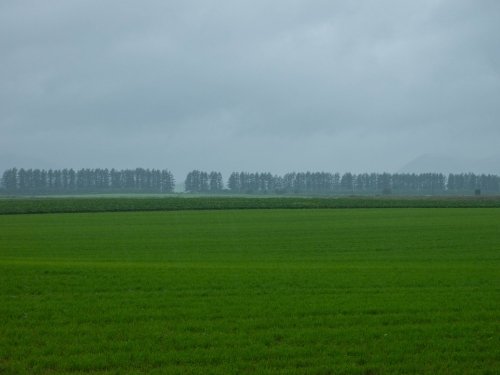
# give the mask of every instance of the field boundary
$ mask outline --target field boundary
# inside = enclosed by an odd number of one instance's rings
[[[367,197],[318,198],[278,197],[253,198],[231,197],[197,197],[185,198],[177,197],[156,198],[109,197],[47,198],[22,198],[0,199],[0,215],[62,213],[107,212],[154,211],[207,210],[262,209],[319,209],[372,208],[500,208],[500,196],[492,197],[407,197],[403,198]]]

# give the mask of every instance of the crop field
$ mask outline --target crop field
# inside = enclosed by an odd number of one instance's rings
[[[0,215],[0,374],[192,374],[380,374],[395,373],[498,374],[500,370],[500,208],[273,209],[258,209],[248,210],[193,210],[175,211]]]
[[[0,197],[0,214],[51,213],[94,212],[149,211],[198,210],[245,209],[268,209],[361,208],[494,208],[500,208],[500,196],[485,196],[481,197],[461,196],[435,197],[437,196],[403,197],[392,196],[378,197],[372,196],[328,197],[264,196],[245,197],[228,195],[201,196],[185,195],[174,196],[170,195],[101,196],[90,195],[86,196],[46,197]]]

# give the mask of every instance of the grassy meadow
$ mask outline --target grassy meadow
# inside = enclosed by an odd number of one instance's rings
[[[0,374],[246,374],[437,374],[497,374],[500,369],[500,208],[389,208],[373,209],[278,209],[84,213],[29,215],[0,215]]]

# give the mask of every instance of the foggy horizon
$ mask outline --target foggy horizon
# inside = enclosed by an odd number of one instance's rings
[[[296,171],[362,172],[467,172],[500,174],[500,37],[500,3],[492,0],[467,1],[428,0],[415,3],[389,0],[349,2],[332,1],[220,2],[209,4],[198,1],[173,2],[151,1],[140,3],[111,1],[104,3],[94,1],[54,2],[5,2],[0,5],[0,97],[0,168],[168,168],[180,183],[189,170],[221,171],[225,179],[234,171],[284,173]]]

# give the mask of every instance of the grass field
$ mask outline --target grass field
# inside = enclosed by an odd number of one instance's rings
[[[497,374],[500,370],[500,208],[450,209],[421,209],[365,209],[241,210],[9,215],[0,216],[0,374],[55,374],[59,373],[146,374],[154,373],[203,374],[373,374],[400,373]]]

